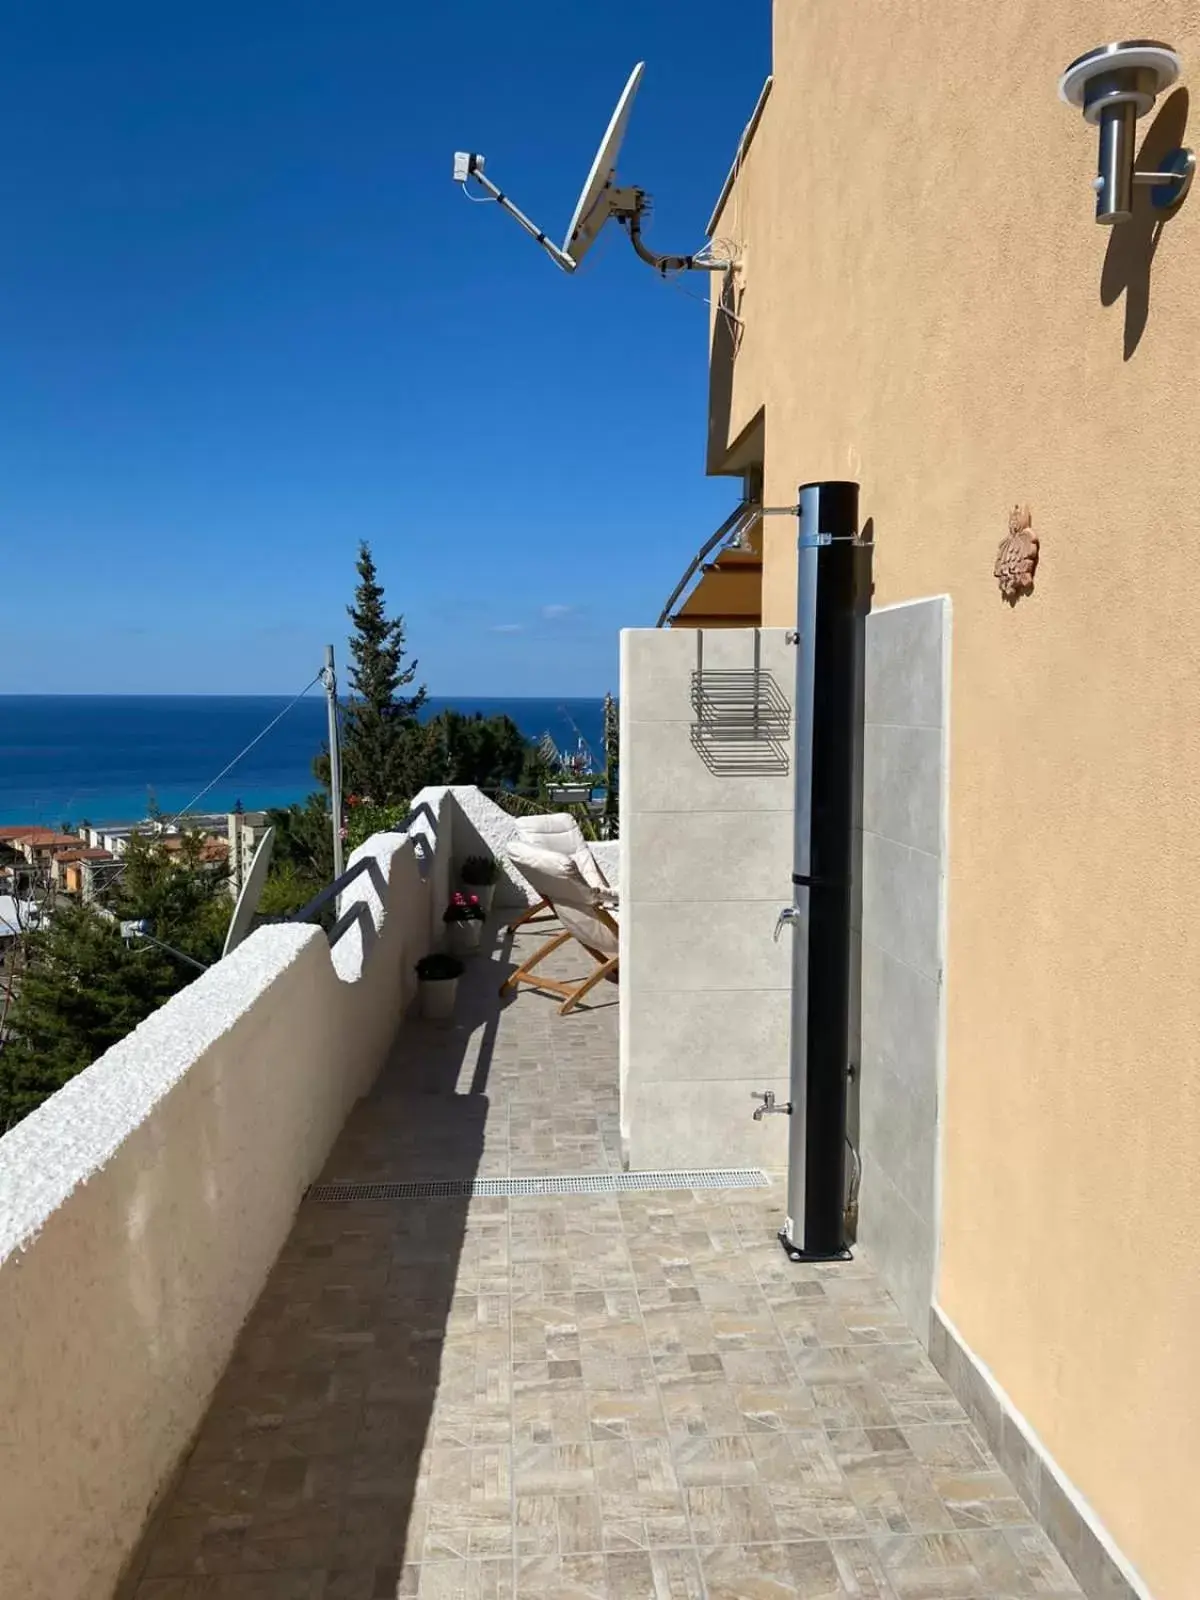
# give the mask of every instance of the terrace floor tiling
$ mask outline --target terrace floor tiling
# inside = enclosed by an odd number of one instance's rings
[[[865,1262],[792,1266],[775,1241],[782,1199],[771,1189],[302,1203],[290,1238],[245,1328],[183,1470],[147,1534],[128,1587],[135,1600],[829,1600],[1066,1600],[1080,1591]],[[454,1028],[408,1022],[372,1094],[355,1109],[326,1167],[326,1181],[619,1172],[617,990],[608,985],[565,1019],[552,998],[526,990],[502,1005],[497,986],[514,961],[505,939],[471,963]],[[550,965],[561,976],[586,967],[566,953]],[[533,925],[516,936],[522,952],[545,932]]]

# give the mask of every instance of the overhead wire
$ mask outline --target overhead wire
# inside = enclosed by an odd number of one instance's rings
[[[162,823],[160,831],[166,832],[191,812],[198,802],[214,788],[309,692],[322,678],[322,670],[318,672],[306,686],[251,740],[181,809]],[[121,877],[127,864],[124,860],[108,881],[106,887],[112,887]]]
[[[223,777],[281,721],[322,678],[322,671],[318,672],[295,698],[286,706],[207,784],[178,812],[166,822],[166,826],[170,827],[191,811],[200,799],[210,792]]]

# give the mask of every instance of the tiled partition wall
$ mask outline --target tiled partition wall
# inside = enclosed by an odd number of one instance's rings
[[[872,612],[866,625],[861,862],[861,989],[858,1135],[862,1164],[859,1235],[913,1330],[927,1342],[937,1253],[938,1136],[943,1030],[949,600],[939,597]]]
[[[795,655],[783,629],[631,630],[622,634],[621,715],[621,1055],[623,1132],[631,1167],[754,1165],[780,1169],[786,1164],[786,1117],[752,1121],[754,1091],[770,1089],[787,1102],[791,936],[772,941],[778,910],[790,901],[793,799],[791,753]],[[738,705],[717,707],[710,718],[693,703],[697,679],[716,699],[731,682],[743,692],[757,669],[764,713],[763,738],[738,743]]]
[[[622,1129],[628,1161],[635,1168],[751,1163],[781,1170],[786,1164],[787,1117],[752,1121],[753,1092],[772,1089],[781,1103],[789,1094],[790,936],[772,940],[779,909],[790,901],[793,807],[792,738],[795,654],[783,629],[629,631],[622,637],[622,984],[621,1029]],[[859,1236],[919,1337],[927,1341],[937,1243],[937,1132],[942,1048],[946,755],[949,601],[938,598],[874,612],[866,622],[861,834],[857,846],[855,957],[861,956],[860,1011],[852,1020],[851,1130],[862,1160]],[[739,746],[736,725],[746,684],[756,671],[765,708],[761,747]],[[707,729],[698,685],[734,697],[734,738],[723,739],[719,707]]]

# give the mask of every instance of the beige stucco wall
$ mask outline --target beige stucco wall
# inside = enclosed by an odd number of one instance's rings
[[[239,1331],[291,1226],[303,1190],[320,1170],[350,1108],[381,1067],[414,986],[413,964],[439,933],[460,809],[447,790],[418,795],[419,822],[411,836],[378,835],[354,854],[374,857],[375,873],[355,880],[342,902],[361,901],[366,914],[331,951],[317,927],[263,927],[0,1141],[0,1595],[27,1600],[93,1600],[108,1593],[200,1420]],[[465,829],[468,847],[478,839],[475,823]]]
[[[877,603],[948,592],[953,604],[947,1056],[940,1300],[1158,1598],[1192,1600],[1200,1590],[1200,1543],[1187,1516],[1200,1484],[1200,993],[1193,944],[1200,869],[1200,568],[1196,550],[1200,498],[1200,191],[1152,244],[1144,221],[1102,231],[1091,219],[1096,134],[1055,98],[1057,75],[1076,54],[1111,37],[1160,37],[1182,51],[1185,83],[1200,80],[1200,13],[1186,3],[967,0],[934,6],[908,0],[781,0],[775,7],[775,87],[716,234],[738,233],[745,245],[743,319],[724,427],[731,440],[766,406],[766,503],[787,504],[804,479],[854,476],[875,531]],[[1029,502],[1043,546],[1035,596],[1011,610],[1000,602],[991,568],[1010,506]],[[795,527],[775,518],[766,524],[763,624],[792,621]],[[1139,141],[1160,116],[1178,139],[1187,95],[1176,91],[1139,125]]]

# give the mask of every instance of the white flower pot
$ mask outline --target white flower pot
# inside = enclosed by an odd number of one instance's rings
[[[459,978],[450,979],[420,979],[419,990],[421,1016],[430,1021],[450,1021],[454,1016]]]
[[[479,885],[473,885],[460,882],[458,890],[466,896],[476,896],[485,915],[490,915],[494,900],[496,889],[495,883],[483,886]]]
[[[465,921],[447,923],[448,947],[451,953],[460,957],[470,955],[479,949],[483,927],[482,921],[473,919]]]

